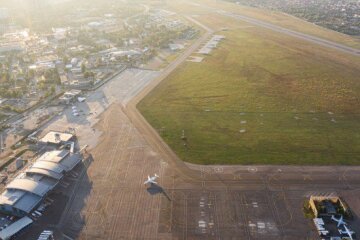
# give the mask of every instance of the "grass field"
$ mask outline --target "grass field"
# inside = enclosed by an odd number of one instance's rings
[[[230,30],[221,32],[227,39],[201,63],[186,62],[167,78],[138,105],[141,112],[179,156],[185,161],[202,164],[292,164],[315,165],[340,164],[360,164],[360,62],[358,58],[352,58],[319,48],[308,43],[299,42],[295,39],[255,27],[248,27],[227,19],[212,15],[205,15],[198,19],[212,27],[227,26]],[[184,130],[186,140],[181,139]]]

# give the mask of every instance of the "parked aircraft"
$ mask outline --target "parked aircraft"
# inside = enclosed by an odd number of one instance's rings
[[[345,230],[346,231],[340,230],[339,231],[340,234],[344,234],[349,235],[347,236],[351,239],[349,240],[353,240],[353,237],[354,231],[352,231],[345,226],[347,225],[343,225]]]
[[[347,224],[343,219],[343,215],[341,215],[341,217],[337,219],[338,218],[335,218],[334,214],[331,218],[332,220],[337,222],[337,227],[341,226],[342,225],[346,225]]]
[[[147,183],[153,184],[157,184],[157,182],[155,180],[160,177],[155,173],[153,177],[148,176],[148,179],[143,183],[145,184],[149,184]]]

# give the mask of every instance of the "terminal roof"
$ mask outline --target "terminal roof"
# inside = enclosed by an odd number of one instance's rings
[[[21,190],[32,193],[41,197],[43,197],[47,192],[51,190],[53,186],[49,184],[39,181],[35,181],[31,179],[25,178],[16,178],[6,186],[6,189],[16,189]]]

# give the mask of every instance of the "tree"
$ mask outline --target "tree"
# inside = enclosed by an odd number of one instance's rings
[[[32,69],[31,68],[28,72],[27,77],[29,79],[33,78],[35,75],[35,71]]]
[[[84,75],[86,71],[86,67],[84,61],[81,65],[81,70]]]

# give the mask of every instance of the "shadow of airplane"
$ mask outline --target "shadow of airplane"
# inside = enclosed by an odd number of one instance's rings
[[[149,184],[151,185],[147,188],[147,192],[151,195],[161,194],[162,193],[170,202],[171,200],[171,199],[166,192],[162,187],[156,184],[152,183]]]

